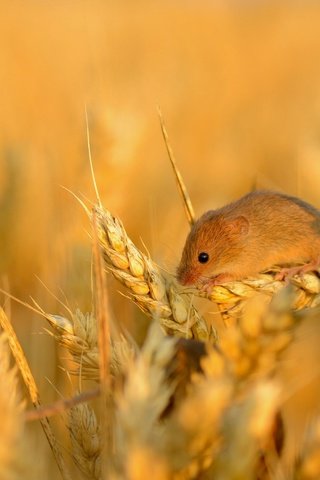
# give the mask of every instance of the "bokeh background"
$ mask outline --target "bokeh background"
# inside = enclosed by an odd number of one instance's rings
[[[188,228],[162,140],[156,106],[161,107],[175,154],[197,213],[220,206],[255,187],[272,188],[298,195],[320,208],[320,3],[315,1],[211,0],[176,1],[120,0],[110,2],[99,0],[16,1],[0,0],[0,287],[29,302],[31,295],[48,312],[62,313],[61,307],[39,282],[38,277],[61,299],[67,298],[72,309],[92,310],[90,270],[91,258],[88,220],[77,202],[62,186],[94,201],[86,141],[85,106],[88,111],[92,153],[100,195],[105,206],[122,219],[131,238],[142,248],[144,243],[157,263],[174,273]],[[13,322],[39,384],[44,402],[57,397],[51,383],[59,384],[55,344],[51,338],[43,334],[44,321],[26,309],[6,301]],[[117,293],[118,286],[110,280],[111,301],[116,316],[141,341],[146,323],[137,310]],[[309,403],[319,404],[320,386],[306,380],[300,384],[308,384],[292,409],[294,416]],[[302,372],[314,368],[317,362],[317,344],[312,348],[309,338],[314,336],[314,329],[297,358]],[[292,358],[288,372],[296,375],[296,366]],[[311,351],[308,367],[302,362]]]

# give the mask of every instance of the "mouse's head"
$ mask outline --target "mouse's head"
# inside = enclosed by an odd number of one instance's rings
[[[193,226],[186,240],[177,274],[178,281],[183,285],[192,285],[197,284],[223,273],[231,273],[229,271],[243,252],[249,230],[249,221],[243,216],[239,216],[232,218],[222,215],[215,211],[210,211],[203,215]]]

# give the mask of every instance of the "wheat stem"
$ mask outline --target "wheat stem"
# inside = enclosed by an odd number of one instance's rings
[[[100,396],[101,391],[100,388],[96,388],[78,394],[70,398],[61,399],[49,405],[45,405],[40,407],[35,410],[30,410],[26,411],[24,417],[25,421],[29,422],[41,419],[45,417],[50,417],[61,413],[81,403],[85,403],[96,398]]]

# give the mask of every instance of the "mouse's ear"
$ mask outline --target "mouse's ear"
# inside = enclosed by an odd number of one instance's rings
[[[232,233],[236,234],[245,235],[248,233],[249,229],[249,222],[246,217],[242,216],[240,216],[233,219],[228,222],[228,230]]]

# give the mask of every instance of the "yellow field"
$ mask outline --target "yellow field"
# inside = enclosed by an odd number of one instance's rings
[[[87,150],[85,107],[88,112],[92,154],[99,191],[104,206],[122,220],[130,237],[143,252],[147,250],[159,266],[174,274],[188,228],[160,131],[157,106],[161,107],[176,157],[197,214],[224,204],[255,187],[272,188],[298,195],[320,208],[320,4],[310,1],[146,1],[63,0],[54,2],[2,0],[0,6],[0,242],[1,288],[30,303],[30,296],[47,312],[61,314],[62,307],[41,282],[74,311],[78,307],[84,312],[92,310],[90,223],[80,205],[62,186],[72,191],[88,204],[95,201]],[[3,302],[25,351],[45,404],[57,398],[56,388],[66,396],[73,391],[66,375],[60,371],[56,344],[50,336],[42,334],[45,320],[23,307],[2,297]],[[313,325],[302,332],[303,339],[284,362],[283,376],[298,375],[302,387],[287,408],[290,424],[298,428],[298,438],[309,415],[319,403],[318,342]],[[115,317],[141,344],[148,322],[137,307],[117,293],[119,284],[108,275],[111,306]],[[41,430],[35,427],[35,448],[39,457],[40,478],[60,478]],[[58,419],[55,423],[58,438],[61,430]],[[201,311],[213,309],[204,303]],[[311,369],[312,377],[303,374]],[[216,326],[223,329],[221,320]]]

